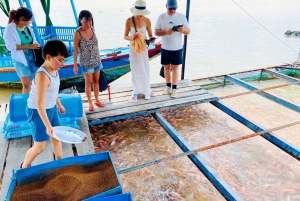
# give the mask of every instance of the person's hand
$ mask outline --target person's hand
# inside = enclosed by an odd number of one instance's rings
[[[61,114],[65,114],[66,111],[63,105],[58,105],[57,108],[58,106],[58,110]]]
[[[33,43],[35,44],[30,44],[29,47],[29,49],[39,49],[40,45],[37,43]]]
[[[184,27],[178,27],[178,32],[183,33],[184,31]]]
[[[47,126],[46,129],[46,133],[51,137],[53,137],[53,128],[50,124],[50,126]]]
[[[150,39],[150,43],[154,43],[155,42],[155,38],[154,37],[151,41]]]
[[[168,28],[170,29],[166,29],[166,35],[171,35],[174,31],[173,32],[172,28]]]
[[[132,40],[135,40],[137,38],[138,34],[136,33],[135,33],[132,38]]]
[[[73,71],[76,76],[78,73],[78,69],[77,65],[74,65]]]

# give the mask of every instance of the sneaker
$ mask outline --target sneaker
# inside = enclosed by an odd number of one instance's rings
[[[171,93],[171,88],[169,87],[165,87],[167,88],[163,91],[163,95],[168,95],[166,94],[170,95]]]
[[[149,100],[151,97],[151,95],[145,95],[145,100]]]
[[[171,95],[172,98],[176,98],[177,97],[177,93],[176,89],[173,89]]]

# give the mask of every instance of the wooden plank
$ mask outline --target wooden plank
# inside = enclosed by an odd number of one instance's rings
[[[2,173],[4,169],[5,162],[7,151],[9,145],[9,141],[8,141],[3,137],[2,130],[5,120],[7,114],[6,113],[6,108],[7,104],[1,104],[0,107],[0,134],[1,132],[0,141],[0,191],[1,189],[1,181]],[[1,194],[1,190],[0,192]]]
[[[80,130],[85,133],[86,133],[88,139],[84,142],[77,144],[75,144],[75,145],[77,152],[78,155],[83,155],[95,153],[94,149],[94,145],[91,137],[87,120],[85,113],[83,113],[83,117],[79,119],[79,130]]]
[[[116,104],[110,104],[108,105],[104,108],[97,108],[94,112],[86,111],[86,113],[89,119],[89,114],[102,113],[104,116],[106,112],[110,111],[114,111],[118,109],[121,109],[129,107],[140,107],[143,105],[147,104],[147,105],[151,104],[155,104],[172,99],[174,99],[169,96],[171,95],[162,95],[154,97],[153,97],[149,100],[139,99],[137,103],[128,103],[127,101],[122,103]],[[207,94],[208,92],[204,90],[197,90],[193,91],[189,91],[184,93],[178,93],[176,100],[177,99],[193,96],[203,94]]]
[[[182,98],[170,99],[167,101],[163,101],[152,104],[141,105],[140,107],[129,107],[121,109],[109,111],[104,113],[94,113],[87,116],[88,120],[91,121],[97,120],[102,118],[106,118],[116,116],[127,114],[130,114],[153,109],[159,109],[164,108],[170,106],[174,106],[187,103],[204,101],[208,99],[210,99],[217,98],[211,94],[207,93],[203,94],[189,97]]]
[[[111,89],[111,97],[114,98],[119,96],[115,94],[117,94],[125,92],[130,92],[131,95],[132,91],[132,87],[127,87],[125,88],[119,88]],[[194,81],[188,80],[179,80],[178,83],[178,88],[180,88],[193,85],[198,85],[193,82]],[[150,85],[152,91],[163,90],[165,89],[166,85],[165,83],[156,83]],[[107,90],[105,91],[100,93],[101,100],[104,100],[108,99],[108,92]],[[87,98],[85,93],[80,93],[81,96],[83,101],[87,101]],[[94,95],[92,93],[92,99],[94,99]]]
[[[44,151],[45,152],[43,152],[36,157],[32,163],[32,166],[42,164],[48,162],[50,162],[54,160],[54,157],[52,149],[51,142],[49,139],[46,143],[46,147]]]
[[[5,195],[9,186],[12,175],[12,170],[14,169],[16,170],[20,168],[20,165],[23,161],[25,157],[26,153],[31,146],[31,137],[29,136],[27,137],[19,138],[15,139],[11,139],[10,142],[9,149],[6,161],[6,167],[5,165],[4,175],[2,183],[2,186],[0,194],[0,198],[4,198]]]
[[[117,102],[113,102],[109,104],[107,104],[105,108],[99,108],[95,107],[95,111],[92,112],[88,110],[88,104],[84,102],[83,106],[88,117],[91,114],[99,112],[103,113],[104,112],[114,110],[121,108],[135,106],[135,107],[139,106],[143,104],[149,104],[153,103],[167,100],[171,99],[170,95],[162,95],[162,93],[159,93],[159,95],[155,93],[153,98],[152,96],[150,100],[138,99],[138,103],[128,103],[128,97],[122,99],[122,101],[120,100]],[[196,95],[207,93],[209,93],[205,90],[201,89],[196,86],[194,86],[190,88],[184,88],[178,89],[178,93],[177,98],[179,98]]]
[[[132,96],[132,89],[131,91],[125,92],[121,92],[117,94],[113,94],[115,95],[111,97],[112,101],[112,102],[116,103],[117,102],[128,101],[128,98]],[[198,90],[201,88],[197,85],[189,85],[178,88],[177,90],[178,94],[180,92],[192,90]],[[160,88],[152,89],[151,96],[151,97],[160,96],[158,95],[163,95],[163,90],[166,88],[164,87]],[[101,99],[101,101],[105,101],[109,102],[108,100],[108,96],[107,98]],[[139,99],[142,99],[140,98],[139,97],[140,95],[138,95],[138,100]],[[87,99],[86,101],[82,101],[87,103]],[[141,98],[143,99],[143,97]]]

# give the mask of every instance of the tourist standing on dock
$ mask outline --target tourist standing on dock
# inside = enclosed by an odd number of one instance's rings
[[[167,12],[160,15],[157,20],[155,28],[155,36],[162,36],[161,63],[164,67],[164,72],[166,83],[166,88],[162,94],[171,94],[171,97],[174,98],[177,96],[177,86],[179,75],[179,65],[183,63],[182,50],[182,35],[188,35],[190,32],[190,28],[186,18],[183,14],[176,12],[176,10],[178,7],[176,0],[167,0],[166,8]],[[172,70],[172,75],[170,74]]]
[[[103,68],[101,63],[97,37],[96,36],[94,28],[93,17],[91,13],[86,10],[82,10],[79,15],[79,28],[75,31],[74,36],[73,45],[74,43],[74,75],[78,74],[77,58],[78,50],[80,54],[80,65],[82,69],[84,75],[85,83],[85,93],[86,93],[89,105],[89,111],[94,111],[94,104],[99,107],[105,107],[105,105],[99,101],[99,80],[100,70]],[[93,85],[95,101],[93,105],[91,94]]]
[[[31,83],[30,76],[34,75],[39,68],[35,66],[34,59],[33,49],[38,49],[40,45],[37,42],[33,30],[28,26],[31,22],[32,16],[32,12],[28,8],[20,7],[16,10],[11,10],[9,13],[9,17],[8,24],[5,28],[3,37],[5,41],[5,45],[10,52],[11,50],[11,55],[15,69],[22,83],[22,93],[29,93]]]
[[[24,161],[21,165],[21,168],[30,167],[33,160],[41,153],[45,150],[46,142],[50,137],[53,151],[55,155],[55,159],[62,159],[62,146],[61,142],[53,137],[53,126],[61,126],[58,111],[63,114],[65,113],[65,109],[62,105],[58,96],[60,81],[58,71],[64,64],[65,59],[69,56],[69,52],[65,44],[61,40],[53,39],[48,41],[43,48],[43,56],[45,60],[44,64],[39,68],[34,77],[34,81],[32,83],[31,88],[27,102],[26,112],[34,144],[27,152]]]
[[[144,16],[150,13],[146,8],[146,2],[143,0],[137,0],[134,5],[130,10],[134,16],[127,19],[125,26],[124,39],[130,41],[130,50],[129,54],[130,66],[132,75],[132,79],[133,91],[132,96],[129,100],[129,102],[137,102],[137,94],[144,94],[146,99],[150,99],[151,95],[150,82],[150,70],[148,52],[147,46],[145,42],[146,34],[148,33],[149,38],[152,39],[150,42],[151,43],[155,42],[152,32],[150,19]],[[139,45],[139,47],[134,47],[134,45]]]

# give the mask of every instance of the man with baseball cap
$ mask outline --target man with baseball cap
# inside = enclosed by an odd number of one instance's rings
[[[160,15],[157,20],[155,27],[155,36],[162,36],[161,63],[164,67],[164,72],[166,83],[166,88],[162,94],[170,94],[172,98],[176,98],[177,94],[176,89],[177,91],[177,86],[179,75],[178,71],[179,67],[183,62],[182,51],[183,46],[182,41],[183,40],[182,36],[190,34],[190,28],[186,18],[183,14],[176,12],[176,10],[178,7],[177,0],[167,0],[166,8],[167,12]],[[170,74],[172,70],[172,75]]]

